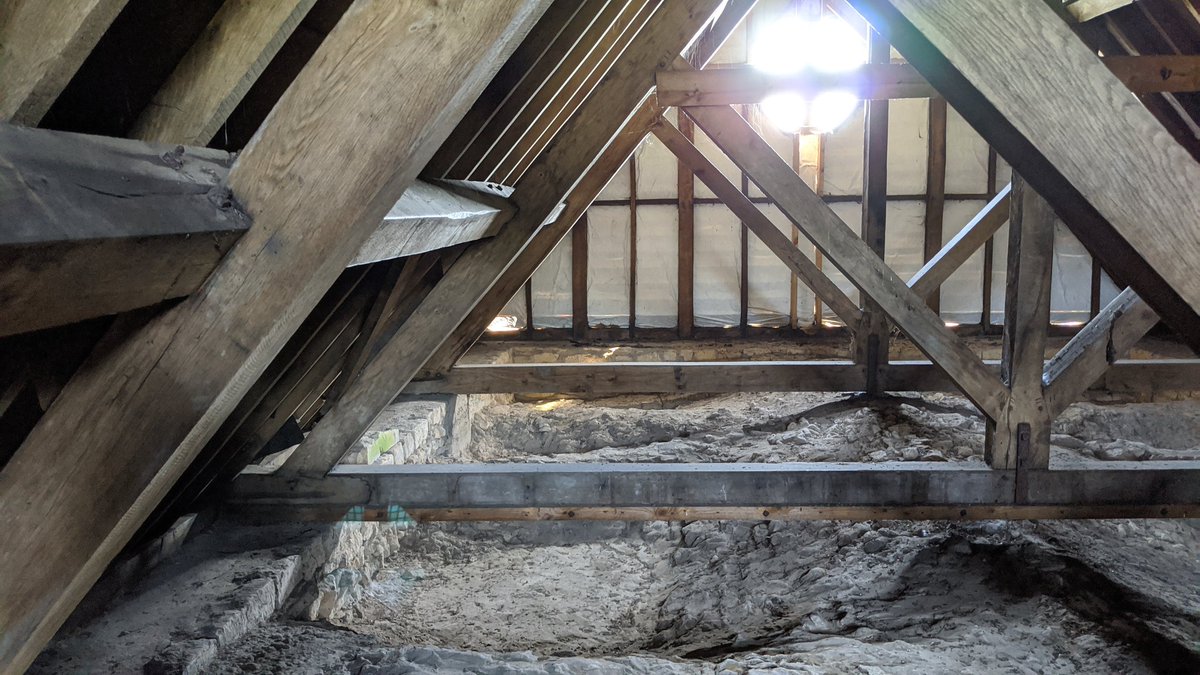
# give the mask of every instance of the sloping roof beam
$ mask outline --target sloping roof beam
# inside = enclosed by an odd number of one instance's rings
[[[281,99],[270,118],[232,168],[226,184],[255,221],[197,293],[106,353],[98,353],[76,374],[0,474],[0,516],[6,540],[23,542],[0,550],[0,671],[23,671],[232,410],[369,237],[547,5],[544,0],[496,0],[485,3],[395,3],[378,0],[357,0]]]

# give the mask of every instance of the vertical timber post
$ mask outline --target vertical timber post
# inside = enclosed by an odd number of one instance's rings
[[[1013,174],[1012,197],[1001,367],[1001,378],[1012,394],[1001,418],[987,422],[985,453],[988,463],[996,469],[1016,469],[1018,473],[1018,501],[1021,497],[1022,474],[1025,469],[1049,468],[1050,419],[1045,400],[1043,371],[1050,312],[1050,297],[1054,236],[1056,218],[1049,206],[1021,177]]]
[[[885,249],[887,194],[888,100],[866,100],[865,121],[863,202],[861,236],[876,254],[883,258]],[[865,392],[872,396],[882,394],[881,369],[887,366],[889,327],[883,312],[870,301],[863,299],[863,319],[854,336],[854,360],[865,367],[866,377]],[[890,46],[880,33],[872,30],[870,34],[870,63],[890,63]]]

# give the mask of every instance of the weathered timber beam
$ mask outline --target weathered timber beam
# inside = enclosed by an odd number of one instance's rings
[[[255,222],[195,295],[159,316],[119,346],[92,355],[0,473],[0,516],[6,539],[24,544],[0,548],[0,673],[24,670],[261,374],[360,249],[548,3],[542,0],[496,0],[486,3],[394,3],[381,0],[356,0],[277,104],[268,121],[237,160],[225,182]]]
[[[35,126],[49,109],[125,4],[127,0],[7,0],[0,14],[0,120],[28,126]]]
[[[923,352],[944,369],[970,399],[989,417],[997,416],[1004,406],[1007,393],[995,376],[896,275],[791,169],[741,116],[728,106],[687,108],[688,113],[713,141],[760,187],[835,266],[888,316]]]
[[[684,107],[756,103],[776,92],[789,91],[811,94],[831,89],[848,90],[860,99],[927,98],[938,95],[932,86],[909,64],[872,64],[864,65],[848,73],[829,73],[807,72],[796,75],[783,76],[768,74],[751,67],[736,67],[686,71],[678,69],[660,71],[657,76],[657,94],[660,105]]]
[[[1028,508],[985,512],[992,513],[1085,517],[1128,513],[1161,517],[1180,517],[1200,512],[1200,462],[1162,461],[1154,462],[1095,462],[1085,468],[1029,471],[1025,477],[1028,489],[1024,499],[1015,499],[1016,471],[991,469],[963,463],[894,462],[875,464],[832,463],[652,464],[499,464],[413,465],[400,467],[342,466],[323,479],[241,475],[235,483],[231,501],[241,513],[274,509],[285,517],[342,518],[351,507],[371,509],[565,509],[615,509],[610,518],[629,509],[742,509],[734,517],[771,518],[775,509],[825,508],[825,518],[846,509],[865,517],[967,517],[966,509],[1019,507]]]
[[[672,393],[716,393],[798,391],[845,392],[861,391],[865,376],[862,368],[849,361],[764,361],[760,362],[628,362],[540,364],[459,364],[440,377],[412,381],[405,389],[404,394],[460,394],[549,393],[597,395]],[[1200,360],[1128,360],[1115,362],[1091,384],[1091,392],[1140,393],[1200,390]],[[884,391],[956,391],[952,381],[930,361],[894,361],[881,370]],[[991,371],[999,373],[999,361],[984,361]]]
[[[1200,347],[1200,280],[1193,263],[1200,258],[1200,226],[1194,215],[1200,211],[1200,165],[1043,0],[982,0],[970,3],[941,3],[928,0],[850,0],[853,4],[1013,166],[1042,195],[1103,266],[1122,278],[1194,347]]]
[[[32,331],[149,306],[195,292],[250,225],[222,186],[234,158],[222,151],[40,130],[0,124],[0,336]],[[350,263],[356,265],[447,247],[489,236],[511,215],[511,209],[482,203],[447,187],[418,181],[410,185]]]
[[[885,99],[875,99],[864,102],[864,133],[860,235],[867,248],[881,260],[885,259],[886,245],[886,225],[888,206],[888,147],[890,102]],[[880,370],[888,360],[891,329],[884,309],[867,293],[861,293],[860,298],[864,318],[853,332],[851,350],[854,359],[865,366],[867,375],[865,392],[870,395],[877,395],[882,392]],[[868,59],[871,64],[890,64],[891,47],[876,30],[870,30],[868,36]]]
[[[859,365],[844,361],[814,362],[766,362],[744,363],[720,362],[664,362],[462,365],[455,366],[440,378],[411,382],[404,392],[408,394],[441,393],[563,393],[593,395],[614,395],[628,393],[726,393],[746,391],[815,391],[840,392],[861,390],[865,381],[864,369]]]
[[[1047,468],[1049,463],[1050,418],[1045,406],[1042,377],[1050,314],[1051,275],[1053,266],[1056,217],[1044,199],[1028,186],[1020,175],[1014,174],[1012,184],[1012,214],[1010,220],[1001,368],[1001,379],[1010,392],[1002,417],[986,421],[985,457],[993,468],[1010,469]]]
[[[37,130],[0,123],[0,336],[31,331],[141,307],[189,294],[199,286],[247,228],[250,221],[233,206],[220,184],[233,160],[227,153],[203,148],[173,148],[134,141]]]
[[[992,237],[1009,218],[1009,196],[1012,184],[1006,186],[957,234],[948,242],[909,280],[908,285],[919,297],[930,298],[950,276]]]
[[[1111,364],[1128,352],[1130,348],[1158,323],[1159,318],[1152,308],[1131,289],[1127,288],[1115,298],[1059,351],[1046,365],[1044,372],[1046,387],[1046,406],[1051,417],[1055,417],[1081,396],[1084,391],[1102,377]]]
[[[221,7],[134,124],[130,137],[156,142],[204,145],[208,143],[317,0],[228,0]]]
[[[684,0],[663,4],[624,52],[590,96],[514,187],[513,198],[518,213],[496,236],[466,250],[421,303],[419,307],[364,368],[362,374],[310,434],[284,468],[289,472],[322,475],[328,471],[388,404],[396,397],[508,268],[557,205],[568,196],[653,88],[654,70],[667,65],[682,52],[723,4],[717,0]]]
[[[756,103],[780,91],[794,91],[810,95],[832,89],[849,91],[862,100],[874,100],[939,97],[939,93],[913,65],[905,63],[867,64],[847,73],[821,73],[816,71],[784,76],[768,74],[750,67],[721,68],[688,72],[673,70],[659,72],[657,94],[660,105],[683,107]],[[1136,94],[1200,92],[1200,56],[1108,56],[1100,59],[1130,91]]]
[[[651,132],[697,177],[794,273],[852,329],[857,326],[863,314],[855,303],[810,260],[741,190],[731,182],[677,129],[665,120],[660,120]]]
[[[929,101],[926,186],[926,192],[923,237],[923,259],[926,265],[939,256],[943,248],[947,149],[947,121],[949,110],[946,101],[938,96]],[[928,294],[924,296],[930,308],[936,313],[940,313],[940,294]]]

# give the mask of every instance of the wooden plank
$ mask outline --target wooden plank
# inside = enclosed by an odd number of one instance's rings
[[[460,394],[551,393],[605,395],[665,393],[714,393],[798,391],[843,392],[861,391],[865,375],[861,368],[848,361],[766,361],[758,362],[614,362],[587,364],[522,364],[458,365],[439,377],[412,381],[403,392],[409,395]],[[1112,394],[1146,394],[1200,390],[1200,360],[1117,360],[1090,390]],[[885,391],[955,392],[953,381],[929,361],[894,361],[882,371]],[[999,361],[986,361],[989,370],[999,373]]]
[[[689,44],[722,4],[719,0],[693,0],[662,5],[596,89],[514,188],[513,198],[518,214],[494,237],[465,251],[415,312],[365,368],[359,380],[315,428],[285,467],[289,472],[324,475],[335,464],[377,416],[429,360],[523,250],[552,211],[568,196],[651,90],[655,70],[673,61]]]
[[[1160,320],[1154,310],[1131,289],[1127,288],[1115,298],[1053,357],[1046,366],[1044,373],[1046,384],[1046,407],[1051,418],[1056,417],[1102,377],[1112,363],[1126,354]]]
[[[342,18],[229,173],[228,185],[255,222],[196,295],[159,317],[122,344],[94,358],[78,372],[0,474],[0,516],[7,538],[27,543],[0,551],[0,671],[23,671],[214,432],[384,217],[547,3],[538,1],[512,0],[468,5],[359,1]]]
[[[850,91],[863,100],[876,100],[941,97],[938,92],[913,65],[906,63],[870,63],[846,73],[823,73],[811,71],[785,76],[771,75],[750,67],[735,67],[690,71],[667,70],[659,74],[657,94],[660,105],[684,107],[757,103],[776,92],[791,91],[812,94],[833,89]],[[1200,56],[1190,55],[1103,56],[1102,61],[1129,90],[1136,94],[1200,92]]]
[[[439,379],[411,382],[404,392],[410,394],[441,393],[552,393],[594,395],[613,395],[629,393],[725,393],[747,391],[810,391],[839,392],[860,390],[864,381],[863,368],[850,362],[766,362],[744,363],[716,362],[597,363],[458,365]]]
[[[927,181],[924,222],[924,262],[927,266],[939,253],[942,249],[946,170],[946,129],[948,108],[945,100],[936,96],[929,103],[927,167]],[[932,311],[940,313],[940,293],[932,293],[925,296]]]
[[[697,177],[793,272],[849,326],[856,326],[862,318],[862,312],[851,299],[824,274],[816,266],[767,216],[754,205],[744,193],[731,182],[677,129],[663,119],[653,128],[653,133],[679,160],[683,168]]]
[[[201,145],[208,143],[317,0],[226,0],[135,123],[129,136],[149,141]]]
[[[1044,400],[1042,372],[1050,314],[1051,271],[1053,267],[1056,218],[1047,203],[1017,175],[1013,176],[1011,196],[1013,207],[1010,221],[1004,331],[1002,347],[1001,377],[1011,393],[1003,416],[987,421],[985,444],[985,458],[993,468],[1008,469],[1047,468],[1049,463],[1050,420]]]
[[[688,338],[692,336],[695,321],[694,316],[694,244],[695,240],[694,175],[690,169],[682,160],[678,160],[677,175],[677,214],[678,230],[677,237],[678,255],[677,278],[677,330],[679,338]],[[690,118],[682,114],[678,114],[678,130],[690,144],[694,138],[694,128]]]
[[[7,0],[0,12],[0,93],[0,120],[34,127],[49,109],[125,4],[127,0]]]
[[[1028,471],[1028,496],[1015,499],[1016,472],[990,469],[965,463],[929,462],[844,463],[526,464],[459,464],[388,466],[343,466],[326,478],[284,478],[267,475],[244,475],[236,481],[233,502],[239,511],[285,506],[299,511],[314,510],[345,514],[350,507],[377,509],[649,509],[665,507],[673,509],[756,508],[769,510],[806,507],[843,508],[953,508],[1014,506],[1061,507],[1086,514],[1084,507],[1130,508],[1131,512],[1146,513],[1158,506],[1160,515],[1195,513],[1200,502],[1200,461],[1162,461],[1154,462],[1095,462],[1068,469]]]
[[[936,95],[936,90],[909,64],[870,63],[847,73],[823,73],[808,71],[796,75],[782,76],[771,75],[750,67],[734,67],[686,71],[674,69],[659,72],[657,94],[660,105],[685,107],[757,103],[773,93],[781,91],[794,91],[811,94],[832,89],[852,91],[859,99],[927,98]]]
[[[1104,57],[1103,62],[1131,91],[1138,94],[1161,93],[1183,93],[1200,91],[1200,57],[1193,55],[1140,55],[1136,56],[1114,55]]]
[[[928,0],[852,0],[852,4],[890,39],[963,116],[995,146],[1038,193],[1048,196],[1055,210],[1105,267],[1122,278],[1195,348],[1200,346],[1200,283],[1192,262],[1200,257],[1200,227],[1194,216],[1200,209],[1200,166],[1125,86],[1044,2],[1037,0],[980,0],[969,5],[939,3]]]
[[[0,262],[0,336],[36,330],[143,307],[187,295],[197,288],[248,227],[249,221],[222,194],[219,183],[233,160],[227,153],[201,148],[171,148],[127,140],[84,136],[0,125]]]
[[[982,246],[991,240],[994,235],[1009,219],[1009,210],[1011,185],[1007,185],[957,234],[932,257],[928,259],[924,266],[909,280],[908,285],[919,297],[930,298],[952,274]]]
[[[736,111],[726,107],[686,108],[695,121],[734,162],[739,165],[822,252],[830,262],[836,266],[869,298],[874,301],[923,352],[947,371],[968,397],[989,417],[1000,412],[1006,395],[999,381],[945,325],[887,266],[790,168]]]

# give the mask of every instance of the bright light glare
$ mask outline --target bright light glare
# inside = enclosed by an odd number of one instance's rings
[[[784,92],[769,96],[760,102],[759,106],[764,115],[781,131],[785,133],[794,133],[800,131],[806,124],[808,116],[808,103],[801,95],[793,92]]]
[[[796,74],[808,68],[828,73],[849,71],[866,63],[866,44],[863,38],[843,20],[832,16],[826,16],[815,22],[805,20],[794,14],[787,14],[762,29],[750,47],[749,60],[752,66],[764,72],[775,75]]]
[[[811,22],[805,21],[795,14],[786,14],[763,28],[750,47],[749,60],[752,66],[769,74],[780,75],[794,74],[804,69],[809,62],[809,34],[813,27]]]
[[[804,20],[797,14],[787,14],[761,30],[750,47],[750,63],[758,69],[772,75],[795,75],[807,70],[825,73],[848,72],[866,63],[866,42],[852,27],[837,17],[826,16],[817,21]],[[783,133],[793,133],[803,130],[824,133],[832,131],[845,122],[857,107],[857,98],[849,91],[833,90],[818,93],[811,102],[797,92],[779,92],[760,102],[761,111]]]
[[[854,29],[841,19],[826,15],[808,32],[807,39],[810,43],[809,52],[809,65],[817,71],[830,73],[851,71],[867,62],[866,42]]]
[[[855,95],[847,91],[834,90],[821,93],[815,97],[810,114],[808,126],[818,133],[826,133],[834,130],[843,124],[857,108],[858,100]]]
[[[490,322],[487,331],[490,332],[514,332],[518,330],[517,321],[517,317],[509,315],[499,315]]]

